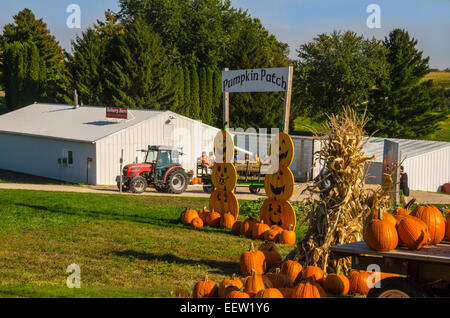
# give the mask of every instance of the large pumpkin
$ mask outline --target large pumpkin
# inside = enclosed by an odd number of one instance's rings
[[[302,278],[304,279],[308,279],[308,278],[316,282],[321,283],[324,276],[324,272],[323,271],[320,267],[311,265],[304,267],[302,271]]]
[[[209,201],[209,209],[216,211],[222,214],[229,212],[233,215],[235,220],[237,220],[239,213],[239,205],[236,197],[234,193],[230,191],[221,190],[215,189],[211,195]]]
[[[394,217],[390,222],[385,216],[389,214],[383,212],[379,210],[377,218],[370,218],[365,222],[363,230],[363,238],[366,244],[371,248],[378,251],[388,251],[392,250],[396,248],[398,244],[398,236],[397,231],[395,227],[396,221]]]
[[[371,278],[371,274],[365,271],[361,271],[353,270],[349,273],[348,277],[350,285],[349,290],[350,292],[355,293],[367,295],[370,289],[373,285],[373,282]]]
[[[292,225],[289,225],[288,229],[286,230],[284,230],[280,233],[279,240],[280,243],[285,244],[294,245],[296,241],[296,235],[294,231],[293,229],[292,231]]]
[[[233,226],[235,222],[235,220],[234,216],[230,213],[227,212],[227,213],[222,214],[220,222],[220,228],[227,228],[231,229]]]
[[[446,223],[447,221],[446,230],[446,235],[448,240],[450,241],[450,211],[448,211],[449,213],[447,214]]]
[[[418,250],[430,240],[428,229],[427,225],[421,220],[416,217],[412,216],[406,216],[399,219],[397,227],[399,237],[401,241],[408,249],[413,250]]]
[[[214,227],[219,227],[221,218],[221,214],[217,212],[213,211],[211,212],[209,212],[206,216],[206,220],[205,222],[207,226]]]
[[[249,250],[242,253],[240,257],[240,262],[241,274],[245,276],[251,275],[254,270],[258,274],[264,274],[266,267],[265,254],[260,250],[255,250],[253,242],[251,242]]]
[[[244,292],[248,293],[251,297],[255,297],[258,292],[266,288],[270,288],[272,287],[269,281],[263,279],[263,275],[259,274],[254,270],[253,269],[251,275],[246,277],[244,281]]]
[[[265,257],[266,265],[266,269],[268,270],[276,265],[281,262],[282,259],[277,247],[276,246],[273,242],[265,241],[264,243],[260,245],[258,249],[262,251]]]
[[[221,297],[226,297],[229,292],[233,289],[229,287],[234,287],[238,290],[240,290],[243,286],[243,284],[240,278],[233,275],[233,277],[231,278],[225,278],[220,284],[218,288],[218,296]]]
[[[294,145],[292,139],[289,134],[282,132],[274,137],[271,142],[270,154],[272,162],[275,163],[278,161],[279,166],[288,167],[290,166],[294,158]]]
[[[218,288],[217,284],[213,281],[208,279],[207,275],[205,279],[206,280],[201,280],[195,284],[193,291],[193,297],[196,298],[204,298],[217,297],[218,295]]]
[[[335,295],[345,295],[349,292],[350,284],[349,280],[345,275],[341,274],[338,274],[332,273],[328,275],[327,275],[323,283],[325,290]]]
[[[252,238],[255,239],[263,239],[264,237],[265,231],[266,233],[269,229],[270,231],[270,226],[266,224],[265,224],[263,220],[261,220],[261,221],[253,225],[252,230]]]
[[[295,285],[300,278],[301,278],[301,274],[303,267],[299,262],[292,260],[287,260],[282,264],[281,269],[281,273],[282,273],[288,276]]]
[[[256,294],[255,298],[284,298],[283,294],[276,288],[267,288],[262,290],[261,290]]]
[[[268,279],[271,283],[274,288],[291,288],[293,287],[293,283],[291,279],[288,275],[284,274],[282,274],[280,268],[276,268],[275,272],[268,273],[263,276]]]
[[[294,177],[292,171],[288,168],[281,166],[275,174],[266,174],[265,179],[264,186],[266,194],[270,199],[286,201],[290,199],[294,193],[295,188],[295,184]]]
[[[232,191],[236,187],[237,181],[237,174],[235,166],[231,163],[215,163],[212,170],[211,177],[213,185],[216,189]]]
[[[296,225],[296,216],[295,211],[291,204],[287,201],[283,201],[275,200],[269,198],[265,200],[260,210],[260,219],[264,221],[264,223],[270,226],[277,225],[284,229],[289,229],[289,225],[292,225],[291,230],[294,230]]]
[[[431,241],[428,243],[435,245],[441,242],[445,236],[446,228],[446,221],[439,209],[432,205],[425,206],[419,206],[413,211],[412,211],[411,215],[416,217],[420,219],[426,223],[428,227],[428,231],[430,236]]]
[[[294,289],[291,296],[293,298],[325,298],[328,296],[327,295],[323,288],[317,283],[311,280],[306,280],[301,282],[294,288]]]
[[[199,216],[196,210],[190,209],[186,209],[181,215],[181,222],[186,225],[187,225],[191,224],[192,220],[198,217],[200,217]]]
[[[215,136],[214,141],[214,154],[216,158],[216,162],[221,163],[233,163],[234,159],[234,144],[233,137],[226,130],[222,130]]]

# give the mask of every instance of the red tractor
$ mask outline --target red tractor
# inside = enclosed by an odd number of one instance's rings
[[[142,151],[146,153],[144,163],[129,164],[124,167],[122,173],[122,190],[137,193],[143,193],[146,189],[148,185],[153,185],[158,192],[172,193],[176,194],[183,193],[186,189],[190,179],[180,163],[180,156],[182,153],[176,148],[165,146],[149,146],[147,151]],[[120,190],[121,176],[116,177],[117,184]]]

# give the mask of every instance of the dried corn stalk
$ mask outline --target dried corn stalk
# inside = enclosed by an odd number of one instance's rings
[[[315,153],[319,162],[328,169],[325,179],[329,181],[329,185],[325,190],[322,183],[324,179],[317,178],[312,185],[308,186],[305,190],[311,194],[311,198],[316,208],[310,211],[305,220],[308,224],[308,229],[305,237],[287,257],[287,259],[295,259],[306,265],[313,265],[321,267],[325,272],[348,272],[350,268],[350,259],[346,258],[336,261],[329,258],[330,252],[328,247],[362,240],[362,231],[364,218],[371,212],[387,208],[390,204],[389,187],[389,176],[384,176],[386,187],[375,190],[366,188],[365,181],[365,164],[376,157],[368,157],[363,148],[367,140],[364,141],[364,127],[368,120],[365,114],[359,118],[355,111],[349,108],[344,108],[343,114],[328,116],[328,122],[324,125],[325,136],[321,138],[321,149]],[[318,194],[321,199],[316,199]]]

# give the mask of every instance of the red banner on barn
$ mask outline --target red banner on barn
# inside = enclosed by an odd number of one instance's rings
[[[108,118],[127,119],[128,117],[128,110],[127,108],[111,107],[106,107],[106,117]]]

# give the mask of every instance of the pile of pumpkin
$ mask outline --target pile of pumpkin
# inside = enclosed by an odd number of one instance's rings
[[[378,280],[399,275],[387,273],[378,273],[372,276],[370,272],[352,270],[348,276],[337,273],[325,274],[318,266],[304,266],[298,262],[291,259],[281,263],[281,257],[275,244],[266,241],[255,251],[252,241],[249,250],[241,254],[240,261],[242,279],[234,275],[230,278],[226,278],[218,284],[214,281],[206,278],[197,282],[193,288],[193,298],[217,297],[228,298],[323,298],[329,295],[340,296],[350,293],[359,294],[367,294],[371,288]]]
[[[203,183],[201,178],[198,178],[196,177],[192,179],[190,183],[190,185],[198,185],[196,184],[202,185]]]
[[[363,238],[366,244],[372,249],[379,251],[389,251],[395,249],[397,246],[402,245],[411,250],[417,250],[421,248],[425,245],[434,245],[438,244],[443,240],[446,235],[450,241],[450,214],[448,214],[446,220],[441,211],[433,205],[426,205],[424,206],[419,206],[412,211],[402,208],[397,208],[393,214],[381,211],[372,213],[367,219],[364,225],[363,234]]]
[[[242,235],[250,238],[286,244],[294,245],[296,241],[296,235],[290,226],[288,230],[276,225],[269,226],[262,221],[250,217],[242,221],[236,221],[232,213],[227,213],[222,214],[213,210],[214,211],[210,211],[205,207],[197,212],[195,209],[186,209],[181,213],[180,220],[185,225],[189,225],[195,228],[201,228],[205,226],[220,228],[229,228],[235,235]]]

